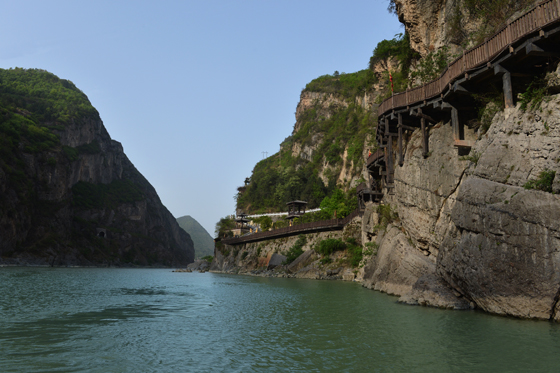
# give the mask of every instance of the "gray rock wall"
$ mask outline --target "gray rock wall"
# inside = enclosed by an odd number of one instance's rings
[[[477,307],[492,313],[530,318],[560,320],[558,300],[560,291],[560,196],[543,191],[522,188],[531,180],[537,179],[543,170],[560,171],[560,113],[557,109],[560,97],[556,94],[543,103],[539,110],[523,112],[519,106],[496,114],[489,130],[484,134],[467,131],[467,139],[477,139],[469,157],[459,157],[452,143],[452,134],[449,125],[441,123],[430,130],[430,156],[424,159],[420,153],[420,138],[418,132],[413,133],[406,146],[405,164],[395,171],[395,194],[386,196],[384,203],[390,204],[399,216],[385,230],[375,223],[381,220],[374,207],[369,205],[363,220],[363,236],[378,244],[377,255],[367,264],[364,279],[364,286],[400,296],[403,302],[453,308]],[[557,192],[558,176],[553,183],[553,192]]]

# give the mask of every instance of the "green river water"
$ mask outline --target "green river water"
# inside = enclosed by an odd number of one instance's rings
[[[494,316],[476,311],[452,311],[398,304],[397,298],[362,288],[359,284],[345,282],[248,277],[205,273],[173,273],[170,269],[5,268],[0,269],[0,372],[556,372],[560,371],[560,325],[544,321],[534,321]]]

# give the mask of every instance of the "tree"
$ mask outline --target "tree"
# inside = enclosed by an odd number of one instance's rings
[[[235,226],[235,220],[229,217],[225,217],[223,218],[222,218],[216,223],[215,230],[216,237],[218,238],[220,237],[231,236],[232,234],[231,230],[236,227]]]

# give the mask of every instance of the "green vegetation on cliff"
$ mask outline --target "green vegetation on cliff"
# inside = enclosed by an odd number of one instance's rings
[[[15,68],[7,70],[0,68],[0,106],[10,112],[19,113],[31,122],[54,125],[58,122],[65,123],[73,119],[78,119],[84,117],[99,118],[99,114],[89,101],[86,95],[75,86],[72,82],[59,78],[53,74],[43,70]]]
[[[371,111],[358,104],[357,98],[373,92],[373,85],[376,81],[375,75],[369,70],[364,70],[351,74],[324,75],[310,82],[303,91],[322,93],[322,99],[315,100],[312,105],[298,116],[297,130],[281,144],[281,151],[260,162],[254,168],[247,189],[237,195],[237,208],[245,212],[285,211],[287,202],[294,200],[304,200],[308,202],[308,208],[317,208],[325,197],[329,196],[335,191],[337,184],[347,190],[351,187],[350,180],[338,180],[343,164],[343,156],[346,150],[346,167],[355,176],[360,175],[364,162],[364,146],[367,138],[374,139],[375,116]],[[311,156],[302,153],[294,156],[293,147],[306,147],[314,149]],[[335,97],[327,104],[328,96]],[[373,150],[373,142],[366,145]]]
[[[227,217],[222,218],[216,223],[215,230],[215,237],[219,238],[230,237],[233,235],[231,231],[235,226],[235,222],[231,217],[227,216]]]
[[[367,69],[348,74],[338,72],[321,76],[308,83],[302,93],[302,97],[314,97],[311,103],[298,110],[297,122],[294,131],[281,145],[281,151],[255,164],[249,184],[240,190],[236,197],[238,210],[248,213],[285,211],[287,202],[294,200],[306,200],[310,209],[319,207],[326,198],[340,198],[334,195],[340,188],[346,202],[343,207],[339,206],[326,212],[306,215],[301,221],[312,221],[332,218],[336,209],[338,217],[344,217],[356,207],[355,192],[352,188],[356,186],[364,167],[365,155],[368,149],[373,152],[376,148],[375,139],[376,111],[364,104],[367,96],[370,101],[378,94],[373,88],[378,84],[384,87],[377,101],[390,94],[389,71],[377,73],[373,69],[379,62],[391,60],[397,63],[397,69],[391,72],[395,91],[406,90],[411,63],[419,55],[411,49],[408,34],[397,34],[394,39],[381,41],[375,49]],[[342,175],[343,166],[347,173]],[[379,76],[385,81],[380,83]]]
[[[362,96],[366,93],[371,91],[371,86],[379,81],[371,69],[366,69],[354,73],[348,74],[335,72],[333,75],[326,74],[315,79],[306,85],[305,91],[335,94],[344,97],[344,99],[352,101],[358,96]]]
[[[85,94],[75,87],[72,82],[61,79],[50,73],[43,70],[14,68],[8,70],[0,69],[0,167],[8,176],[7,182],[17,195],[20,200],[26,203],[31,203],[34,198],[34,180],[25,171],[24,153],[35,154],[40,162],[46,167],[54,167],[58,160],[51,154],[45,154],[46,151],[61,151],[59,136],[54,132],[64,130],[63,124],[72,119],[91,116],[98,118],[98,113],[91,105]],[[5,206],[9,204],[4,198],[0,198],[0,205]]]
[[[39,153],[51,150],[60,150],[60,141],[55,131],[65,130],[63,124],[72,119],[78,119],[84,117],[90,117],[99,118],[98,114],[89,101],[86,95],[77,88],[72,82],[61,79],[50,73],[43,70],[15,68],[7,70],[0,68],[0,167],[10,176],[9,178],[17,193],[22,197],[27,193],[32,181],[23,171],[22,153]],[[53,167],[56,163],[55,157],[49,156],[44,159],[45,164]]]

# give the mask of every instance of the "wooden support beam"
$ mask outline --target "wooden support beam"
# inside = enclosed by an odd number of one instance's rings
[[[392,144],[393,140],[392,136],[390,136],[387,143],[386,154],[387,177],[387,180],[388,184],[392,184],[393,182],[392,180],[394,172],[393,157]]]
[[[418,112],[418,116],[423,118],[430,122],[434,123],[434,124],[438,122],[439,121],[437,121],[431,117],[427,115],[420,112],[419,114]]]
[[[442,102],[441,107],[442,110],[449,110],[453,109],[453,106],[446,102]]]
[[[525,48],[525,52],[528,56],[530,54],[533,55],[545,55],[546,53],[543,49],[539,47],[534,44],[529,42],[529,43],[526,44]]]
[[[451,118],[453,133],[454,140],[460,140],[461,138],[461,127],[459,122],[458,111],[455,107],[451,111]]]
[[[399,166],[403,166],[404,162],[403,156],[402,131],[403,131],[402,124],[402,116],[399,112],[398,117],[398,162]]]
[[[422,113],[421,109],[418,109],[418,112],[412,115],[422,118],[423,118],[435,124],[437,121],[431,117],[427,115]]]
[[[419,127],[414,127],[406,125],[402,124],[404,125],[401,125],[402,128],[406,130],[409,130],[414,131]]]
[[[510,108],[514,107],[513,94],[512,88],[511,75],[509,71],[504,68],[500,65],[495,65],[494,70],[494,74],[497,75],[503,74],[502,76],[504,96],[505,106],[506,108]]]
[[[420,117],[421,119],[421,125],[422,139],[423,151],[422,153],[423,157],[427,157],[429,152],[428,133],[427,134],[426,122],[425,124],[426,119],[424,117]],[[418,109],[419,113],[421,113],[421,109]]]
[[[470,93],[469,91],[456,82],[453,87],[453,91],[457,93]]]

